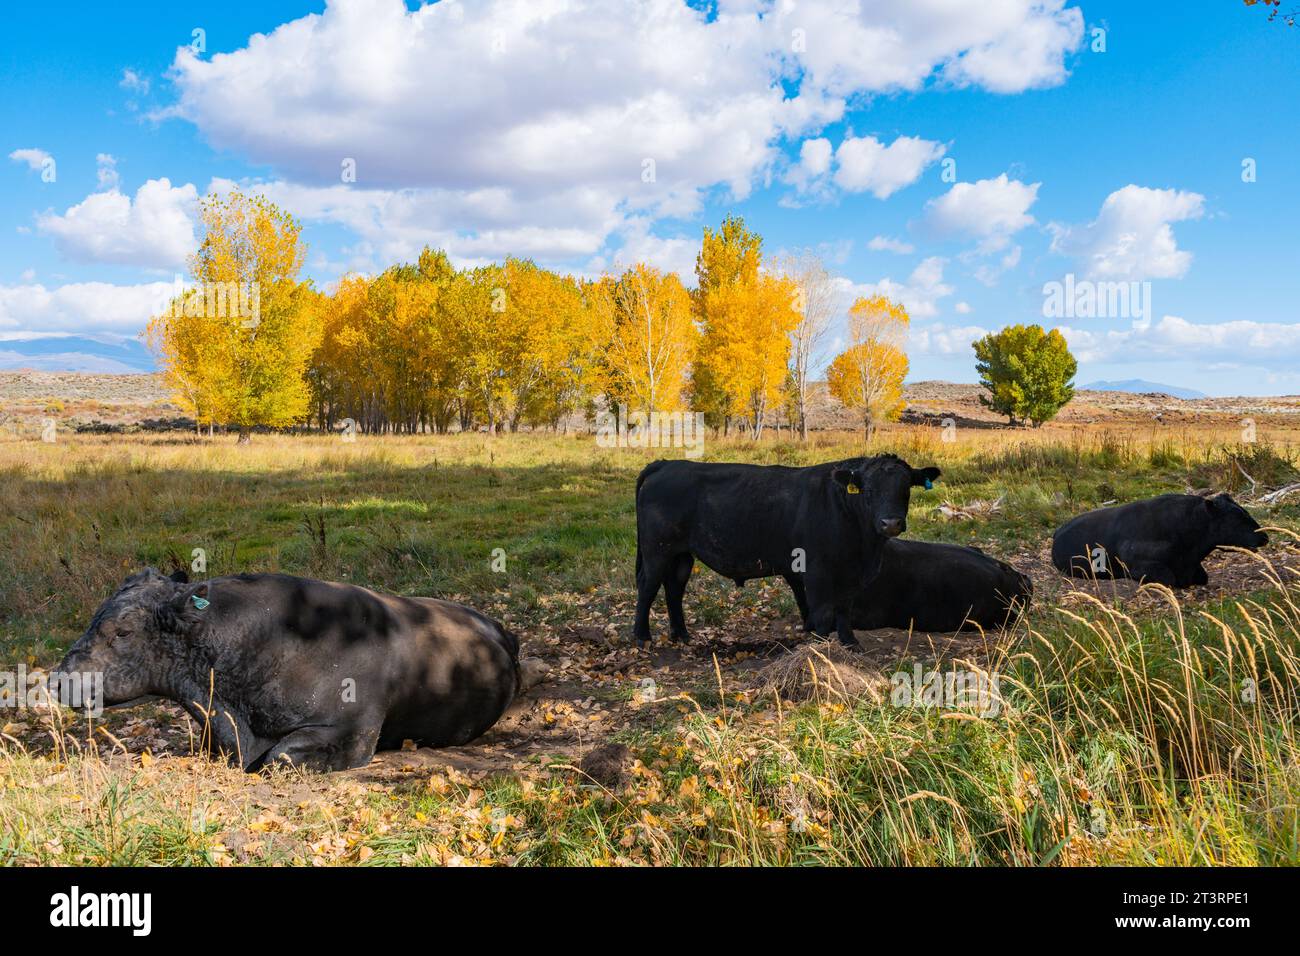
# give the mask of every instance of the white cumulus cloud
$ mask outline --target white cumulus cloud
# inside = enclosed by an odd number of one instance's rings
[[[910,254],[915,251],[914,245],[904,240],[889,236],[877,235],[868,242],[868,248],[873,251],[884,251],[902,255]]]
[[[98,282],[82,282],[48,288],[42,284],[0,285],[0,338],[26,338],[60,332],[73,332],[81,334],[105,334],[124,337],[136,335],[150,317],[166,305],[175,290],[171,282],[161,282],[126,285]]]
[[[857,285],[850,284],[851,297],[882,295],[892,300],[903,304],[913,319],[930,317],[938,314],[938,301],[952,294],[953,287],[945,283],[943,273],[947,260],[941,257],[933,256],[923,260],[903,282],[886,277],[876,282]]]
[[[971,349],[972,343],[988,334],[990,330],[977,326],[952,326],[941,323],[932,323],[928,325],[914,325],[909,331],[909,352],[917,355],[938,356],[947,356],[958,355],[970,357],[973,365],[974,357]]]
[[[1300,359],[1300,323],[1272,323],[1249,320],[1232,320],[1214,323],[1193,323],[1181,317],[1166,315],[1158,321],[1147,319],[1134,321],[1127,329],[1097,330],[1064,326],[1061,331],[1078,359],[1085,362],[1172,360],[1193,360],[1203,363],[1244,363],[1290,371]]]
[[[942,144],[916,137],[900,136],[887,146],[873,136],[856,138],[848,135],[835,152],[836,169],[833,178],[836,185],[848,192],[870,191],[876,198],[885,199],[902,188],[916,181],[926,167],[943,155],[945,148]]]
[[[92,194],[60,215],[50,211],[37,217],[37,231],[53,237],[61,253],[73,261],[130,265],[143,268],[170,269],[182,266],[196,245],[194,219],[198,197],[194,185],[174,186],[165,178],[150,180],[140,187],[133,199],[119,190],[115,183],[116,174],[109,165],[111,188]],[[104,179],[105,164],[101,163],[101,183]]]
[[[1052,250],[1078,259],[1083,274],[1092,279],[1142,280],[1161,278],[1182,278],[1190,267],[1193,254],[1178,248],[1172,223],[1200,218],[1204,211],[1204,197],[1197,193],[1170,189],[1154,189],[1130,184],[1108,195],[1097,217],[1091,223],[1073,226],[1054,224]]]
[[[944,194],[927,203],[923,222],[938,235],[975,238],[985,241],[987,250],[991,251],[1005,244],[1005,238],[1033,224],[1034,219],[1029,210],[1036,200],[1040,183],[1028,184],[1010,178],[1004,173],[995,178],[956,183]],[[989,239],[999,240],[988,244]]]
[[[45,150],[37,148],[22,148],[13,150],[9,155],[9,159],[26,164],[32,171],[39,171],[52,159],[51,155]]]
[[[842,118],[848,98],[865,93],[919,88],[931,80],[1007,92],[1060,83],[1083,30],[1081,13],[1061,0],[990,0],[975,9],[943,0],[832,5],[749,0],[723,0],[711,15],[677,0],[494,0],[474,4],[450,0],[410,10],[399,0],[330,0],[323,12],[293,20],[229,53],[202,58],[181,46],[171,67],[180,100],[163,112],[192,121],[211,144],[271,167],[279,180],[322,188],[339,183],[344,161],[355,161],[356,189],[429,192],[398,201],[436,209],[440,203],[483,209],[489,196],[493,223],[467,218],[454,226],[450,251],[468,258],[500,245],[512,231],[561,255],[599,228],[595,251],[631,218],[694,215],[706,192],[720,187],[742,199],[779,164],[784,144]],[[936,145],[904,136],[887,147],[870,140],[840,144],[842,187],[887,195],[911,180]],[[802,150],[795,175],[829,176],[829,142]],[[567,203],[550,197],[576,199],[581,205],[576,233]]]

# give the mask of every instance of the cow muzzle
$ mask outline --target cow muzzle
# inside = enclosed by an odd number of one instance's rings
[[[891,538],[896,537],[901,534],[906,530],[906,524],[905,519],[899,518],[883,518],[878,520],[878,531],[882,536]]]

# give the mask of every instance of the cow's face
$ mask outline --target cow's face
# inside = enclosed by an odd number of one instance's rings
[[[885,456],[852,468],[838,467],[831,475],[839,485],[850,507],[854,510],[863,526],[869,533],[888,538],[897,536],[906,531],[906,520],[912,487],[929,487],[942,474],[938,468],[913,469],[899,458]]]
[[[1221,494],[1213,498],[1206,499],[1206,506],[1209,511],[1211,520],[1211,535],[1213,543],[1217,545],[1226,545],[1254,549],[1264,546],[1268,541],[1267,535],[1261,531],[1259,523],[1227,494]]]
[[[151,567],[126,579],[117,592],[99,607],[86,631],[69,650],[55,673],[102,674],[103,704],[120,704],[157,691],[159,674],[168,664],[160,636],[163,631],[173,629],[185,616],[184,603],[195,589],[184,587],[185,575],[180,571],[170,579]],[[73,700],[60,701],[71,706]]]

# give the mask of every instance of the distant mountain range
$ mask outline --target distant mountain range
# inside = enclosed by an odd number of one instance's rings
[[[1099,381],[1080,386],[1083,390],[1110,391],[1132,393],[1161,393],[1182,399],[1197,399],[1208,398],[1206,394],[1195,390],[1137,379],[1118,381]]]
[[[152,355],[142,343],[133,339],[118,343],[107,343],[81,336],[17,340],[6,340],[0,336],[0,370],[29,369],[54,372],[80,372],[106,374],[124,374],[154,372],[156,368]]]
[[[49,372],[75,372],[105,374],[128,374],[151,373],[157,370],[153,356],[141,342],[132,338],[120,343],[108,343],[81,336],[20,340],[7,340],[0,336],[0,370],[30,369]],[[1083,385],[1080,389],[1134,393],[1164,393],[1180,399],[1197,399],[1209,397],[1200,391],[1138,379],[1118,381],[1098,381]],[[922,385],[945,385],[949,383],[912,383]]]

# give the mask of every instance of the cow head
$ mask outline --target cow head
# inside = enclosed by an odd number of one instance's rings
[[[1205,506],[1209,512],[1211,541],[1216,545],[1225,545],[1253,549],[1261,547],[1269,542],[1267,535],[1261,531],[1259,523],[1227,494],[1221,494],[1215,497],[1205,499]]]
[[[844,465],[835,467],[832,474],[847,502],[869,533],[888,538],[897,536],[906,531],[906,518],[910,502],[911,488],[917,486],[929,488],[942,472],[935,466],[916,470],[894,455],[884,455],[866,460],[851,467]]]
[[[103,704],[119,704],[162,690],[160,684],[172,662],[164,641],[165,636],[182,633],[199,622],[200,609],[207,606],[207,584],[192,586],[182,570],[168,578],[152,567],[125,579],[114,595],[100,605],[85,632],[71,647],[54,674],[102,674]],[[61,704],[74,705],[74,701],[61,699]]]

